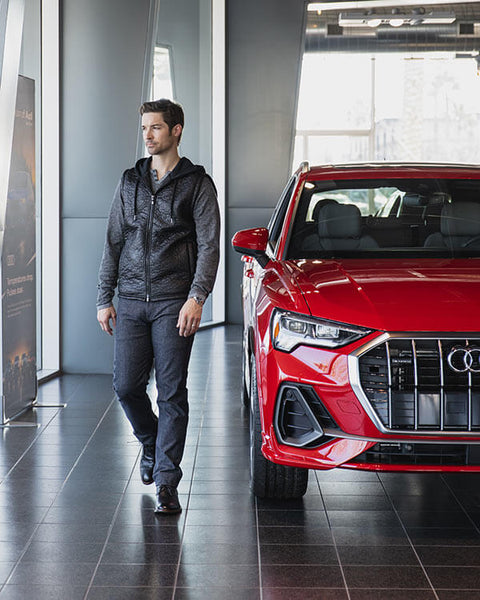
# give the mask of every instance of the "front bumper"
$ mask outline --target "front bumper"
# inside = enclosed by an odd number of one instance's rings
[[[272,351],[264,357],[260,372],[266,374],[261,379],[260,391],[264,438],[262,450],[266,458],[276,463],[292,466],[317,469],[344,467],[368,470],[423,471],[480,471],[480,431],[472,430],[470,418],[470,430],[434,427],[418,429],[418,422],[408,430],[402,427],[395,431],[379,425],[379,421],[365,403],[365,395],[359,394],[357,371],[352,368],[352,355],[355,359],[376,343],[373,337],[368,343],[359,344],[349,352],[324,350],[316,348],[300,347],[290,354]]]

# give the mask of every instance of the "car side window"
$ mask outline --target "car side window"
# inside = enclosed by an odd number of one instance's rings
[[[294,190],[296,181],[295,177],[292,177],[285,188],[278,202],[269,224],[268,226],[269,234],[269,243],[273,249],[276,245],[281,232],[282,227],[291,196]]]

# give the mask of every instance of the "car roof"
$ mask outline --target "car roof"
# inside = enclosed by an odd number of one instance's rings
[[[433,163],[383,162],[363,162],[310,166],[307,162],[303,162],[296,173],[304,174],[310,180],[332,178],[365,178],[370,177],[375,178],[379,176],[384,177],[411,177],[466,178],[471,177],[480,179],[480,164],[446,163]]]

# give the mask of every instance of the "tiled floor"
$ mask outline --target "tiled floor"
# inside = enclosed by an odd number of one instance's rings
[[[180,492],[184,511],[179,517],[157,517],[153,514],[154,488],[141,485],[136,469],[140,450],[112,394],[109,376],[67,376],[40,386],[39,403],[67,402],[67,408],[37,408],[24,417],[38,422],[39,428],[6,428],[0,434],[0,600],[152,599],[231,600],[471,600],[480,599],[480,475],[373,474],[341,470],[311,473],[308,492],[303,501],[284,504],[253,500],[248,490],[248,420],[239,400],[241,350],[238,326],[201,331],[195,342],[190,375],[191,419]]]

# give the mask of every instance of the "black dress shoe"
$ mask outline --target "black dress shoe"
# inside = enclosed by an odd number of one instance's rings
[[[155,462],[155,445],[143,445],[143,452],[140,461],[140,473],[142,482],[146,485],[153,483],[153,473]]]
[[[176,488],[168,485],[162,485],[157,488],[157,503],[154,512],[157,514],[179,514],[182,510],[179,502]]]

